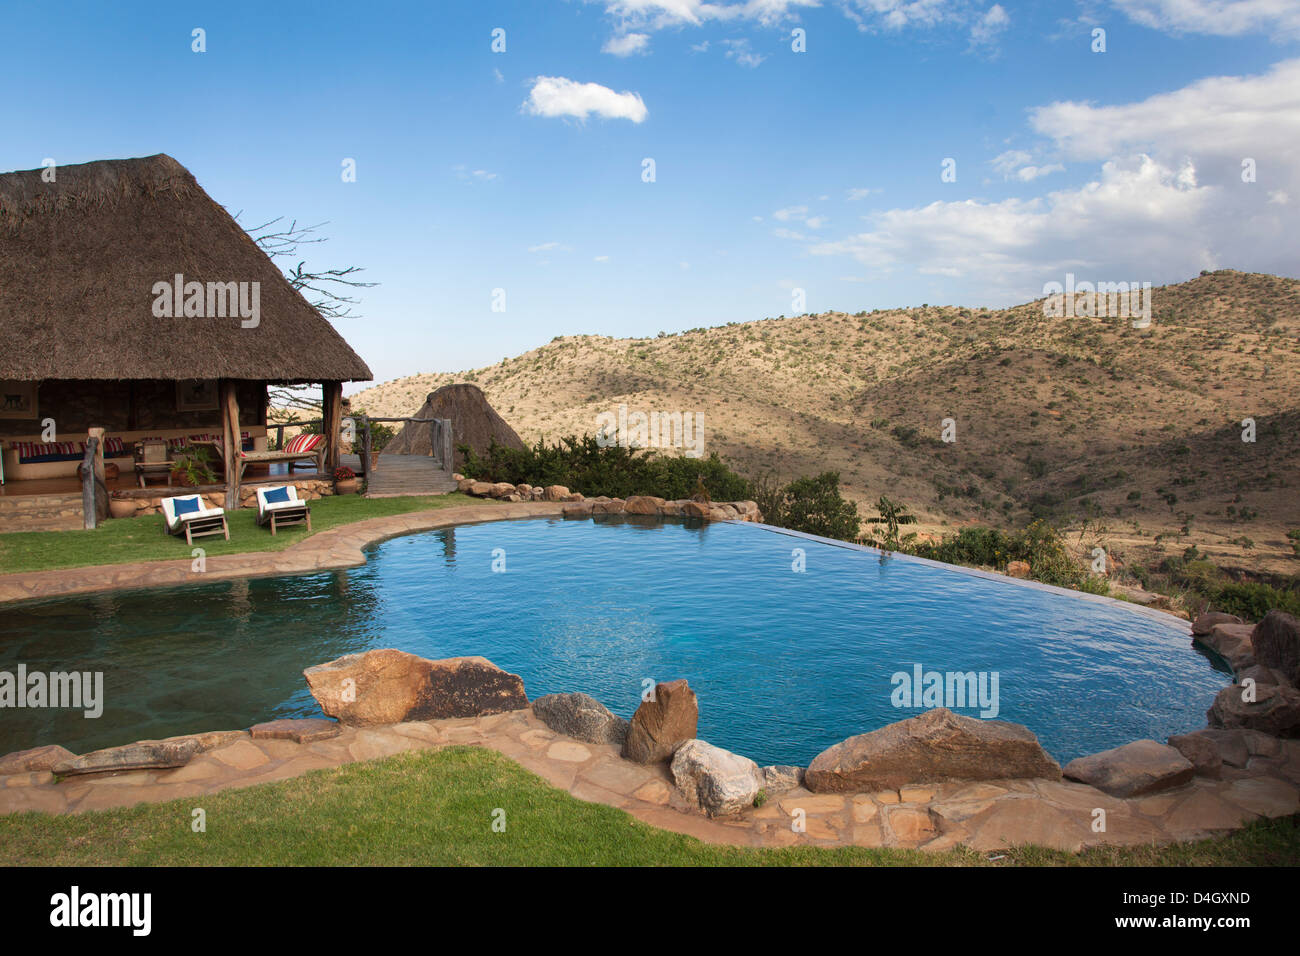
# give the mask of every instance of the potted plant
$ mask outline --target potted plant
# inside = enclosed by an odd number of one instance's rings
[[[358,482],[354,471],[346,466],[340,466],[333,473],[335,491],[336,495],[355,494],[358,489]]]
[[[211,463],[211,451],[200,445],[187,447],[177,452],[173,459],[169,480],[171,484],[194,487],[216,483],[216,474]]]
[[[109,505],[110,514],[113,519],[132,517],[136,512],[136,502],[120,491],[115,491],[110,494]]]

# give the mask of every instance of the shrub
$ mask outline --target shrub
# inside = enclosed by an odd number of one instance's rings
[[[825,472],[817,476],[801,478],[779,487],[769,476],[753,483],[754,498],[767,523],[775,526],[841,540],[851,541],[857,538],[860,522],[856,504],[843,498],[839,491],[839,472]]]
[[[753,497],[753,484],[732,470],[715,452],[704,458],[660,455],[651,450],[636,450],[616,445],[601,446],[593,435],[570,436],[548,445],[542,440],[518,450],[492,442],[486,455],[479,458],[467,444],[459,447],[465,458],[461,472],[470,479],[518,484],[561,485],[590,497],[602,496],[625,498],[631,495],[649,495],[672,499],[691,498],[701,482],[715,501],[747,500]]]

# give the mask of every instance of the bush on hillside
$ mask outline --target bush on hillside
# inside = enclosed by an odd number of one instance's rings
[[[659,455],[652,450],[636,450],[616,445],[601,446],[593,435],[585,435],[581,438],[570,436],[550,445],[541,440],[518,450],[492,442],[486,455],[480,458],[466,444],[459,447],[464,456],[463,475],[477,480],[546,486],[559,484],[588,497],[606,496],[623,499],[631,495],[651,495],[674,500],[693,496],[701,482],[713,501],[747,500],[753,497],[753,484],[732,470],[715,452],[704,458]]]
[[[779,527],[841,540],[852,541],[858,536],[860,524],[856,503],[843,498],[839,488],[839,472],[825,472],[814,477],[803,477],[780,487],[768,477],[754,483],[754,498],[767,523]]]

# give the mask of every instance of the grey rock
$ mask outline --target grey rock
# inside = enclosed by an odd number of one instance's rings
[[[673,756],[670,768],[676,785],[688,803],[703,810],[712,817],[735,813],[752,806],[760,790],[764,785],[764,774],[755,762],[697,739],[692,739],[682,743]]]
[[[614,714],[596,699],[584,693],[574,692],[544,695],[533,701],[532,706],[535,715],[552,730],[585,742],[600,744],[608,743],[623,746],[631,722]]]
[[[184,766],[199,750],[199,742],[192,738],[182,738],[177,740],[163,741],[142,741],[123,746],[99,750],[57,763],[51,769],[57,776],[68,776],[95,773],[147,769],[166,769]]]

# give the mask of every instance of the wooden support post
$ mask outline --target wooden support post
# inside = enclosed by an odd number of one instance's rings
[[[235,381],[223,379],[219,381],[219,406],[221,413],[222,435],[222,456],[224,463],[224,483],[226,487],[225,508],[231,510],[239,508],[240,460],[241,443],[240,438],[239,413]]]
[[[442,422],[442,444],[443,466],[449,475],[455,472],[454,463],[454,447],[452,429],[452,421],[445,418]]]
[[[108,493],[104,460],[104,436],[106,431],[105,427],[91,427],[88,431],[88,450],[92,443],[89,439],[94,439],[94,456],[92,466],[92,472],[95,488],[95,510],[97,523],[107,519],[109,511],[108,498]]]
[[[342,399],[342,381],[328,381],[322,383],[323,399],[322,434],[326,437],[327,447],[325,464],[327,472],[331,474],[340,464],[340,442]]]
[[[363,413],[358,418],[361,431],[361,466],[364,477],[368,480],[372,471],[371,462],[371,456],[372,442],[369,418]]]
[[[92,429],[87,441],[81,467],[83,520],[84,528],[93,530],[98,524],[97,489],[96,485],[95,464],[96,452],[103,435],[102,427],[97,436]]]

